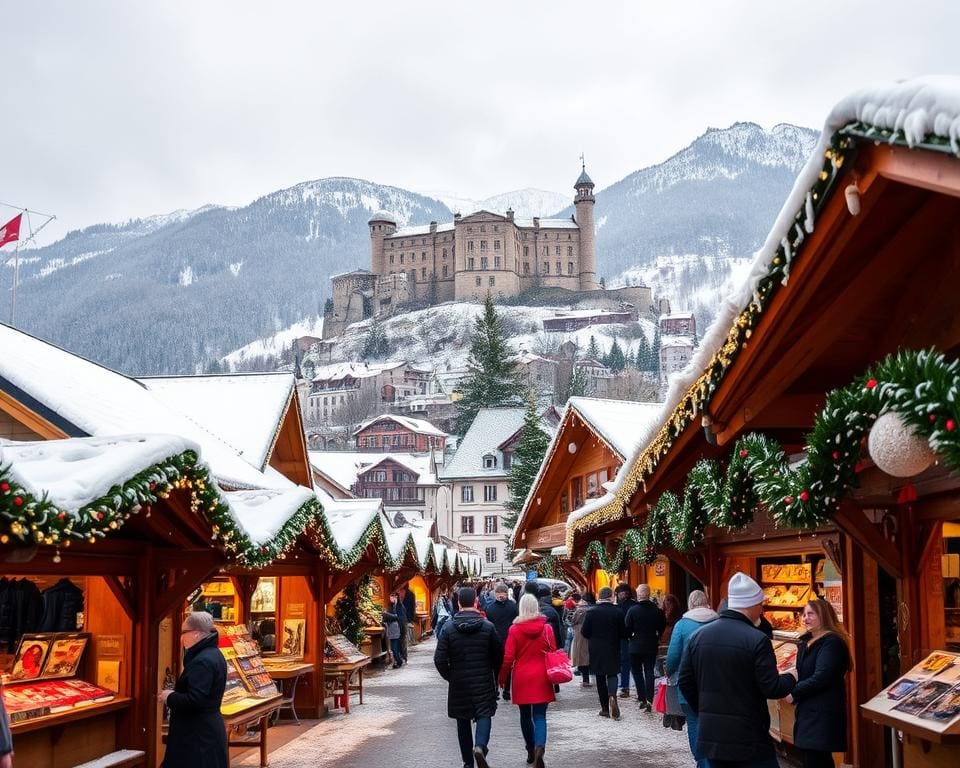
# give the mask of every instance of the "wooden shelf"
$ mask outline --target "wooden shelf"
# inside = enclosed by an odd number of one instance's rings
[[[127,708],[132,704],[132,698],[119,697],[109,702],[84,706],[74,707],[70,710],[28,719],[11,724],[11,731],[15,734],[24,733],[56,725],[61,725]]]

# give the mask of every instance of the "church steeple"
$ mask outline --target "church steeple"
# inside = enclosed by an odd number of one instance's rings
[[[575,202],[587,200],[594,202],[593,192],[594,184],[585,169],[585,164],[584,157],[581,153],[581,158],[582,171],[575,184],[576,195]]]
[[[593,211],[595,200],[593,192],[594,184],[585,169],[585,162],[582,154],[581,161],[582,171],[575,184],[576,195],[574,200],[575,210],[575,220],[580,230],[580,289],[585,291],[598,289],[595,244],[594,218]]]

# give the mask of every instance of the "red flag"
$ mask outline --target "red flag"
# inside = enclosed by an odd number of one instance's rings
[[[18,241],[22,215],[23,214],[19,214],[4,225],[0,230],[0,247],[10,242]]]

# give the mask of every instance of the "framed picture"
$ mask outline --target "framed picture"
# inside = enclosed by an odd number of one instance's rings
[[[76,673],[88,640],[88,634],[76,634],[74,635],[58,636],[52,641],[49,653],[41,677],[48,678],[73,677]]]
[[[285,619],[283,623],[283,632],[282,645],[280,649],[280,653],[299,657],[303,657],[305,646],[305,619]]]
[[[10,679],[14,681],[24,681],[38,679],[43,670],[50,646],[51,635],[39,635],[23,634],[15,658]]]

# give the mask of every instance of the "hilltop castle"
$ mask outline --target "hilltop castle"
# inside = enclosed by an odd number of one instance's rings
[[[325,324],[324,337],[329,338],[347,325],[375,315],[391,315],[406,304],[434,304],[446,301],[482,300],[489,291],[494,297],[511,297],[536,286],[557,287],[573,291],[598,290],[594,221],[594,184],[584,169],[575,184],[575,214],[568,219],[517,218],[511,209],[502,214],[482,210],[463,216],[457,212],[452,222],[399,228],[396,218],[385,210],[375,213],[368,222],[371,241],[371,270],[357,270],[333,277],[333,312]]]

